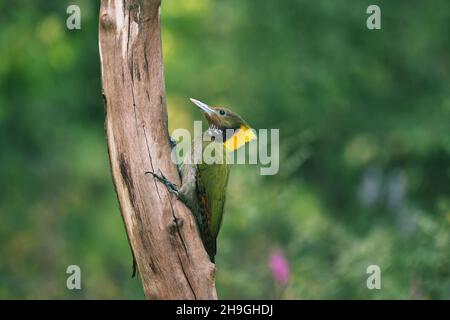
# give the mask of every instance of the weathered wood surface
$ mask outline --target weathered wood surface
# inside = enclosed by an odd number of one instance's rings
[[[112,175],[129,241],[135,256],[145,294],[148,299],[216,299],[215,278],[215,266],[210,262],[201,242],[193,215],[185,206],[166,190],[165,186],[150,175],[145,175],[145,171],[163,172],[166,177],[177,184],[180,182],[176,167],[171,161],[168,135],[162,55],[160,21],[160,0],[102,0],[99,19],[99,40],[103,93],[106,114],[105,125]]]

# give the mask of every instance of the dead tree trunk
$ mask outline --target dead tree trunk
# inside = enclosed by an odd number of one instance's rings
[[[175,165],[171,162],[168,135],[162,56],[160,21],[160,0],[102,0],[100,9],[99,38],[103,93],[106,115],[105,125],[112,175],[129,241],[135,257],[146,297],[150,299],[216,299],[215,266],[210,262],[202,244],[193,215],[184,205],[169,193],[164,186],[150,175],[145,175],[146,171],[161,172],[172,181],[179,184],[179,177]]]

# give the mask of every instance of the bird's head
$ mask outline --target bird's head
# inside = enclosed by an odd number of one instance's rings
[[[223,107],[213,107],[193,98],[189,99],[198,107],[200,108],[209,124],[212,128],[221,130],[223,134],[225,146],[231,151],[236,150],[244,144],[252,140],[256,139],[256,135],[251,128],[241,116],[227,108]],[[231,132],[231,134],[227,133]]]

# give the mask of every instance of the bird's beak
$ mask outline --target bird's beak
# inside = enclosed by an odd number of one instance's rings
[[[212,115],[216,113],[216,111],[211,108],[211,107],[204,103],[198,100],[191,98],[190,97],[190,101],[194,103],[197,106],[204,112],[208,115]]]

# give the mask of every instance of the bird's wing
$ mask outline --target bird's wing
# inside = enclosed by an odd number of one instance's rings
[[[207,233],[207,238],[211,238],[211,250],[215,255],[215,240],[218,234],[221,225],[225,200],[226,190],[229,174],[229,169],[227,164],[213,164],[209,165],[205,164],[200,164],[197,166],[196,177],[197,189],[201,215]]]

